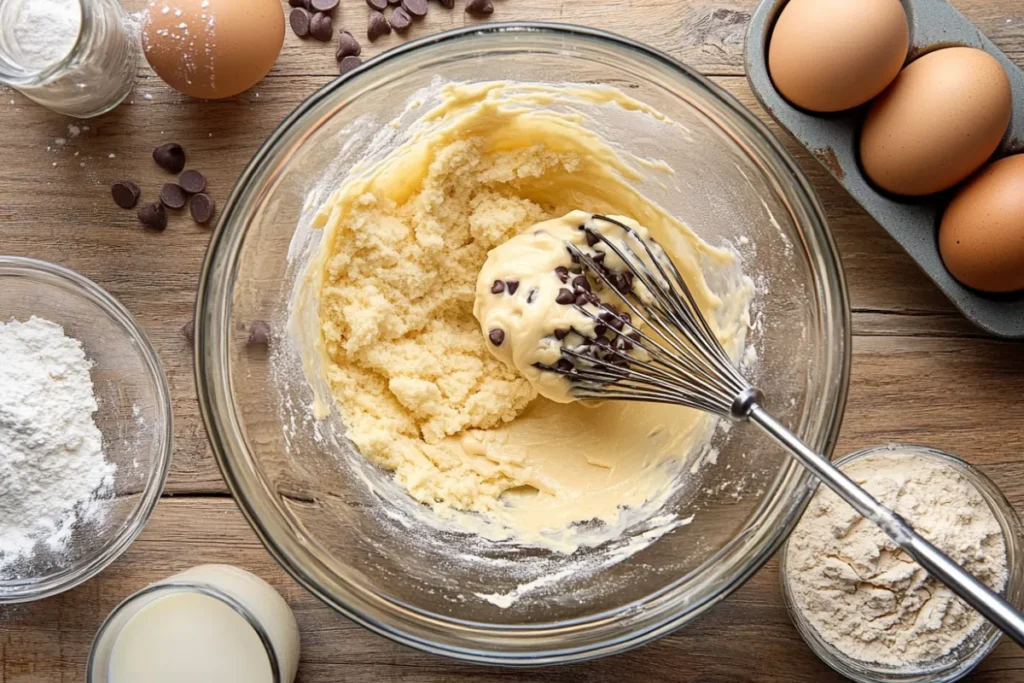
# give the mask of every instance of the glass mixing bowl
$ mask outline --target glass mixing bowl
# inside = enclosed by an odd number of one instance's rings
[[[80,518],[74,525],[66,546],[56,552],[39,543],[31,557],[0,568],[0,605],[42,599],[73,588],[99,573],[120,556],[142,531],[160,497],[170,467],[172,448],[172,414],[168,386],[158,357],[138,323],[122,305],[92,281],[62,267],[33,259],[0,256],[0,322],[15,319],[23,323],[34,315],[62,326],[66,334],[79,340],[92,367],[90,373],[98,406],[93,418],[102,435],[104,456],[116,467],[110,492],[102,495],[96,509],[102,514]]]
[[[320,422],[310,416],[313,394],[292,335],[286,332],[294,286],[319,235],[308,229],[312,214],[360,159],[386,152],[402,142],[407,100],[423,96],[434,80],[470,82],[501,80],[615,85],[681,124],[659,135],[631,127],[635,119],[606,108],[584,112],[592,126],[621,150],[643,158],[666,160],[676,171],[672,179],[646,178],[636,186],[714,244],[733,244],[758,287],[751,338],[758,359],[750,375],[768,394],[767,406],[815,449],[830,455],[845,407],[850,355],[848,300],[839,260],[811,187],[783,148],[753,116],[719,88],[664,54],[607,33],[563,25],[501,24],[455,31],[409,43],[376,58],[310,97],[273,134],[243,173],[223,211],[208,253],[198,297],[196,370],[200,400],[216,458],[243,512],[275,558],[304,586],[336,610],[381,634],[427,651],[478,662],[509,664],[559,663],[610,654],[650,641],[695,618],[744,582],[774,553],[798,518],[813,488],[810,476],[751,428],[718,429],[705,458],[718,463],[699,468],[663,512],[693,519],[635,553],[595,563],[603,549],[584,549],[569,555],[454,533],[404,513],[409,498],[381,471],[368,465],[347,440],[337,410]],[[269,320],[274,331],[269,349],[246,344],[246,328],[255,320]],[[651,529],[640,524],[626,534],[639,536]]]

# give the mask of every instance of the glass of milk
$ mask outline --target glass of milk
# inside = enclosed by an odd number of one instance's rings
[[[0,0],[0,83],[10,86],[41,105],[60,113],[81,118],[96,116],[110,110],[122,102],[131,90],[140,52],[137,33],[118,0]]]
[[[116,608],[102,625],[94,641],[87,666],[87,683],[293,683],[298,668],[300,645],[297,623],[286,602],[269,584],[249,572],[227,565],[202,565],[151,585],[129,597]]]

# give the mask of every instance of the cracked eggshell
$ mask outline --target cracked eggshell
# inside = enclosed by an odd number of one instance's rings
[[[267,74],[275,62],[283,45],[285,29],[284,15],[279,0],[148,0],[142,31],[142,45],[147,60],[159,76],[175,89],[187,95],[204,99],[220,99],[235,95],[253,86]]]

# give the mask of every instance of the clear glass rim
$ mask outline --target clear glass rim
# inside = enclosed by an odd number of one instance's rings
[[[78,57],[86,37],[91,30],[93,18],[92,9],[86,0],[77,0],[81,14],[81,21],[78,35],[74,44],[66,56],[59,61],[39,71],[26,71],[12,72],[3,70],[3,61],[0,59],[0,82],[15,87],[22,87],[40,85],[65,69]],[[11,0],[0,0],[1,4]]]
[[[100,573],[123,553],[141,533],[160,498],[169,471],[173,447],[173,418],[169,389],[160,359],[145,333],[128,310],[101,287],[84,276],[61,266],[31,258],[7,256],[0,256],[0,278],[10,276],[30,278],[63,287],[96,304],[113,320],[128,332],[139,351],[156,391],[157,410],[165,416],[165,427],[163,433],[158,435],[162,443],[155,460],[151,465],[145,487],[131,515],[123,522],[121,530],[111,542],[81,562],[42,579],[34,578],[0,582],[0,605],[27,602],[50,597],[76,587]]]
[[[103,637],[119,615],[138,600],[156,593],[164,592],[169,595],[179,593],[198,593],[218,600],[230,607],[244,619],[257,634],[268,656],[274,683],[284,683],[280,663],[270,635],[252,612],[241,602],[224,592],[212,586],[197,582],[172,581],[150,585],[132,594],[117,605],[102,623],[93,639],[87,660],[86,683],[105,683],[107,678],[97,680],[93,674],[94,663]]]
[[[727,576],[715,576],[713,589],[703,598],[664,617],[640,623],[635,617],[636,604],[615,612],[624,619],[619,634],[579,648],[566,644],[572,637],[547,623],[534,629],[460,622],[425,613],[378,595],[366,595],[331,573],[315,552],[290,536],[285,522],[260,513],[259,473],[246,463],[249,455],[231,399],[228,354],[220,334],[230,316],[230,288],[247,222],[234,217],[253,201],[249,185],[267,166],[275,171],[258,192],[262,193],[280,171],[279,159],[289,153],[288,134],[314,109],[366,72],[407,55],[464,39],[497,34],[532,34],[598,44],[609,50],[635,54],[709,96],[755,148],[777,190],[812,245],[802,244],[818,276],[816,298],[822,307],[818,324],[836,345],[826,360],[831,381],[822,391],[829,399],[812,416],[820,451],[830,454],[837,438],[846,402],[850,365],[850,331],[848,296],[841,263],[818,200],[803,173],[765,126],[725,91],[671,57],[639,43],[599,30],[553,23],[508,23],[467,27],[413,41],[374,58],[313,94],[286,118],[263,145],[237,181],[213,233],[200,281],[197,303],[195,372],[201,410],[218,464],[245,517],[273,557],[300,584],[331,607],[378,634],[425,651],[474,662],[510,665],[534,665],[578,661],[620,652],[662,636],[706,610],[740,586],[771,557],[788,535],[813,492],[810,475],[794,462],[785,467],[777,485],[793,492],[761,514],[759,522],[770,516],[778,523],[772,529],[755,522],[735,542],[754,536],[765,539],[752,551],[748,542],[742,558]],[[666,589],[643,603],[663,602],[672,589]],[[489,638],[532,638],[496,643]],[[578,630],[581,621],[558,623]]]
[[[916,668],[909,667],[899,668],[854,659],[825,642],[795,605],[786,574],[788,541],[780,552],[780,581],[788,613],[801,637],[818,658],[839,673],[861,683],[903,683],[946,682],[957,680],[971,671],[997,646],[1003,635],[999,629],[987,621],[980,627],[987,631],[968,657],[940,664],[935,662],[925,663]],[[1008,555],[1019,557],[1024,550],[1021,533],[1024,529],[1020,517],[995,482],[978,468],[956,455],[923,445],[892,443],[859,449],[835,461],[835,467],[841,468],[873,455],[896,452],[908,452],[924,456],[951,465],[968,476],[972,484],[979,489],[1003,530]],[[1011,588],[1019,594],[1024,588],[1020,581],[1014,586],[1010,582],[1016,577],[1020,579],[1020,572],[1014,573],[1011,565],[1004,594],[1011,595]]]

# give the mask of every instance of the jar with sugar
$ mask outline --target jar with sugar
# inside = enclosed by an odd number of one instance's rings
[[[36,102],[56,112],[80,118],[96,116],[111,110],[123,101],[131,90],[140,50],[130,18],[117,0],[0,0],[0,83],[10,86]]]

